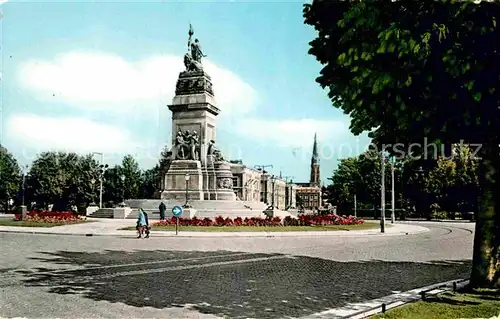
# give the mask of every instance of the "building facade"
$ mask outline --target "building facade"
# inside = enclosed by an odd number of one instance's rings
[[[311,166],[310,181],[307,183],[297,183],[296,193],[297,203],[296,202],[297,208],[307,210],[319,210],[322,206],[322,196],[320,176],[320,163],[319,159],[317,139],[317,135],[315,133],[313,145],[313,149],[311,161]]]
[[[293,209],[297,208],[296,198],[297,196],[297,185],[291,182],[286,184],[285,195],[285,205],[286,209]]]
[[[248,167],[240,160],[230,160],[231,172],[233,176],[233,190],[238,200],[247,201],[260,201],[265,203],[269,206],[274,205],[275,209],[284,210],[297,208],[296,198],[297,190],[297,185],[288,182],[280,176],[273,175],[263,170]]]
[[[261,201],[280,210],[285,210],[286,206],[286,181],[283,179],[274,175],[272,175],[264,171],[260,171],[262,175],[261,176]]]
[[[261,201],[261,179],[262,173],[256,169],[250,168],[243,164],[241,160],[237,160],[230,162],[231,171],[233,175],[233,189],[238,199],[244,201]]]

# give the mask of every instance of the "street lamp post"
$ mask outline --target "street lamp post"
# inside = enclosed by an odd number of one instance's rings
[[[99,208],[102,209],[103,193],[103,185],[104,175],[106,171],[108,168],[108,164],[102,164],[98,167],[100,167],[99,171],[100,187],[100,191]]]
[[[104,172],[108,169],[108,165],[107,164],[103,164],[103,153],[101,152],[94,152],[91,154],[96,155],[100,155],[99,177],[100,183],[100,191],[99,208],[102,209],[103,187]]]
[[[271,178],[272,186],[272,195],[271,202],[272,202],[271,204],[273,211],[275,207],[275,186],[276,178],[273,174]]]
[[[358,195],[354,194],[354,216],[357,217],[357,196]]]
[[[400,167],[400,188],[401,186],[400,195],[400,210],[401,208],[400,220],[404,220],[405,218],[405,214],[406,214],[404,205],[403,204],[404,183],[403,180],[403,171],[404,167],[402,164]]]
[[[424,177],[424,171],[421,165],[419,167],[416,171],[416,175],[418,182],[419,186],[419,190],[418,192],[420,196],[419,197],[419,201],[420,201],[419,205],[415,205],[416,207],[421,209],[422,210],[418,215],[421,213],[425,213],[424,212],[423,206],[424,208],[423,201],[424,193],[423,189]],[[427,216],[427,219],[429,219],[429,216]]]
[[[21,215],[21,220],[23,220],[26,218],[27,212],[27,208],[25,205],[25,188],[26,176],[28,169],[28,165],[22,167],[22,196]]]
[[[185,175],[185,202],[184,206],[185,208],[189,208],[190,206],[188,202],[189,202],[189,195],[188,188],[189,184],[190,176],[187,172]]]
[[[122,182],[122,204],[126,203],[124,201],[124,200],[125,184],[124,184],[126,176],[123,173],[120,177],[120,178]]]
[[[382,149],[381,156],[381,212],[380,223],[381,233],[385,233],[385,155],[383,150]]]
[[[90,182],[91,184],[91,198],[92,204],[96,205],[95,204],[95,188],[94,188],[96,180],[94,179],[96,178],[91,178]]]
[[[26,180],[25,176],[26,176],[25,172],[23,172],[22,179],[22,206],[25,206],[25,178]]]
[[[395,166],[395,161],[393,156],[391,163],[391,223],[394,224],[395,222]]]

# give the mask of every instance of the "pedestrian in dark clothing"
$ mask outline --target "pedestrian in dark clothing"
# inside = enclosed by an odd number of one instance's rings
[[[166,214],[166,206],[162,201],[159,206],[160,218],[160,220],[165,220]]]
[[[148,214],[145,211],[144,213],[146,224],[144,231],[145,231],[145,236],[146,234],[145,238],[149,238],[150,234],[150,230],[151,228],[149,222]]]

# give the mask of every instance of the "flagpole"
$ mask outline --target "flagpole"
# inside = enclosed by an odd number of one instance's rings
[[[188,52],[190,52],[190,49],[192,36],[194,33],[191,23],[189,25],[188,37],[189,35],[188,39],[188,43],[187,44],[188,48]]]

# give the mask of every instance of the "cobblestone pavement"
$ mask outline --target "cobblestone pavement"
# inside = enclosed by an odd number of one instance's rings
[[[268,238],[158,238],[144,239],[16,234],[0,233],[0,317],[117,318],[147,317],[164,318],[201,318],[219,317],[242,318],[278,318],[303,316],[342,306],[350,302],[359,302],[443,281],[467,277],[470,271],[470,258],[472,254],[473,224],[425,223],[432,230],[420,235],[380,237]]]

